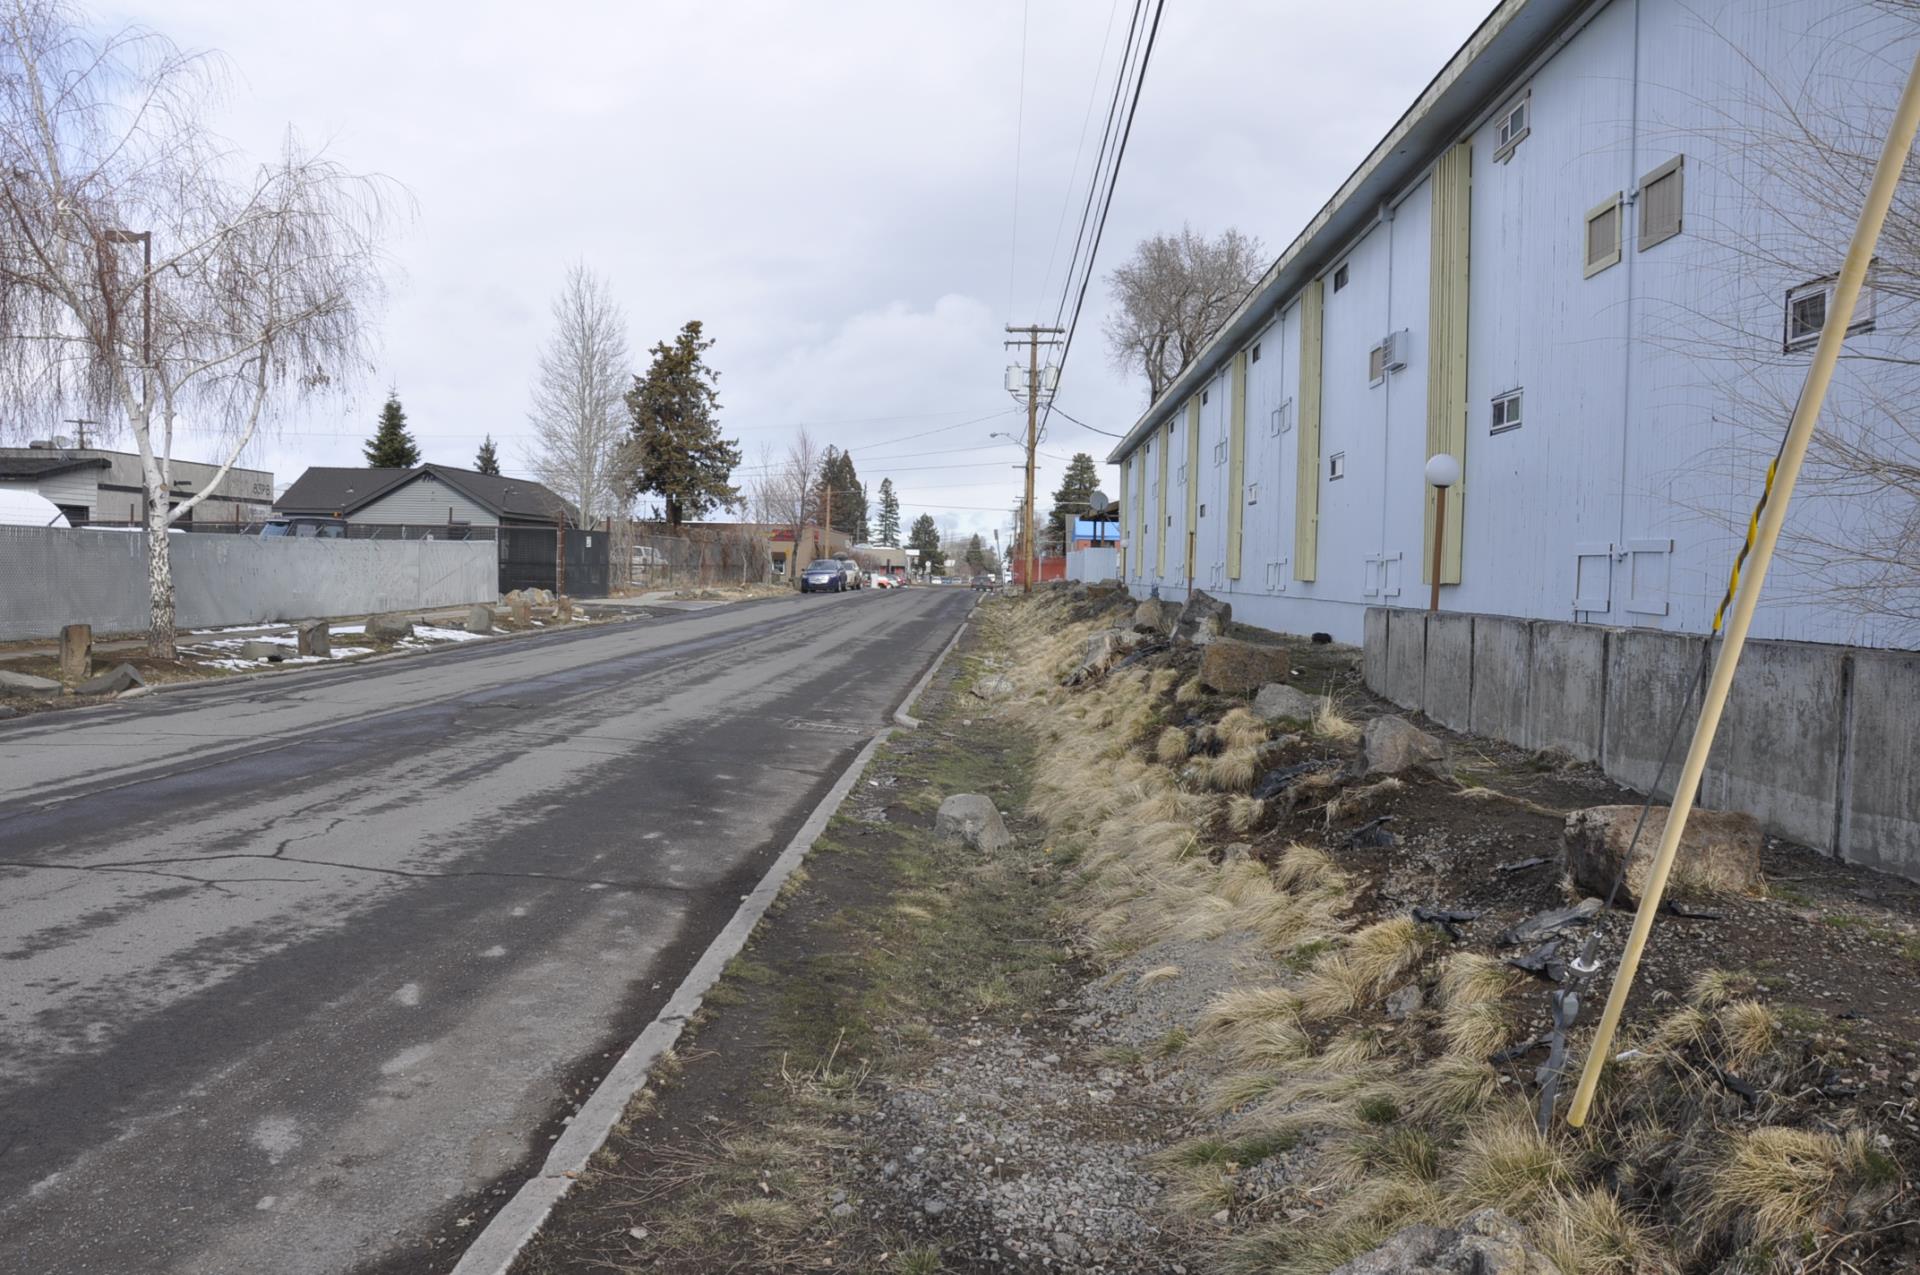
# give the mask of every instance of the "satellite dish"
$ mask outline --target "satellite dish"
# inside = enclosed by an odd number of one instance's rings
[[[51,441],[53,448],[63,450],[70,449],[75,446],[75,442],[72,437],[63,435],[55,435]]]
[[[1104,512],[1111,507],[1112,501],[1104,492],[1097,489],[1090,493],[1088,500],[1089,511],[1096,514]]]

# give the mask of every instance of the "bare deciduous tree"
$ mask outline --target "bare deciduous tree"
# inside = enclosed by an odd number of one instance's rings
[[[392,195],[386,183],[353,174],[288,137],[278,158],[249,172],[203,124],[218,70],[208,55],[185,53],[162,36],[135,27],[100,36],[61,0],[8,0],[0,14],[0,391],[19,419],[68,407],[121,413],[142,460],[152,606],[147,650],[156,658],[175,658],[175,615],[168,528],[209,496],[280,403],[341,389],[366,366],[364,340],[371,308],[382,294],[380,241]],[[198,493],[171,503],[175,433],[218,437],[219,469]]]
[[[791,439],[785,457],[775,458],[770,447],[764,450],[747,498],[754,521],[790,532],[793,547],[785,578],[791,583],[804,563],[798,560],[805,526],[820,521],[817,477],[823,452],[803,428]]]
[[[576,505],[583,524],[590,525],[617,505],[616,456],[625,438],[627,418],[623,397],[632,373],[624,316],[606,280],[590,271],[583,262],[570,266],[562,292],[553,303],[554,331],[539,360],[529,417],[535,437],[527,452],[528,463],[541,481]]]
[[[1150,399],[1156,399],[1194,358],[1257,281],[1265,267],[1262,241],[1231,226],[1212,240],[1184,225],[1178,235],[1157,235],[1140,242],[1132,258],[1109,273],[1107,281],[1119,306],[1104,324],[1111,357],[1119,371],[1140,371],[1147,379]]]

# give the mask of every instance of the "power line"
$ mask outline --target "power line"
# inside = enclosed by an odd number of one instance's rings
[[[1119,0],[1113,0],[1099,53],[1080,132],[1076,145],[1076,153],[1063,196],[1055,234],[1039,292],[1042,299],[1047,293],[1074,186],[1079,174],[1079,165],[1084,152],[1087,133],[1105,67],[1105,56],[1110,45],[1112,26],[1119,7]],[[1067,278],[1072,276],[1070,264]]]
[[[1064,277],[1061,299],[1054,318],[1054,326],[1060,326],[1065,310],[1065,301],[1072,288],[1072,279],[1077,272],[1093,207],[1104,181],[1108,151],[1113,142],[1119,115],[1119,108],[1138,35],[1144,0],[1135,0],[1134,9],[1130,18],[1128,37],[1115,73],[1114,86],[1102,135],[1102,143],[1089,177],[1087,196],[1077,230],[1074,250]]]

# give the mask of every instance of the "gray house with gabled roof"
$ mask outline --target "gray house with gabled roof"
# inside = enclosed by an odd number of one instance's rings
[[[341,518],[351,525],[423,527],[441,525],[467,528],[554,527],[557,515],[570,527],[578,526],[577,512],[572,506],[535,479],[488,475],[438,464],[425,464],[409,469],[353,467],[310,467],[273,503],[275,512],[284,516],[315,516]]]

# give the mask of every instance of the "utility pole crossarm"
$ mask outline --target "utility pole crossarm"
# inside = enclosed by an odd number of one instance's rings
[[[1065,329],[1035,325],[1021,326],[1007,325],[1006,332],[1024,334],[1029,353],[1027,388],[1027,430],[1023,517],[1024,556],[1026,565],[1022,591],[1031,593],[1037,566],[1037,550],[1035,545],[1033,512],[1038,421],[1039,372],[1038,353],[1044,335],[1060,335]],[[1054,341],[1046,341],[1048,345],[1059,344]]]

